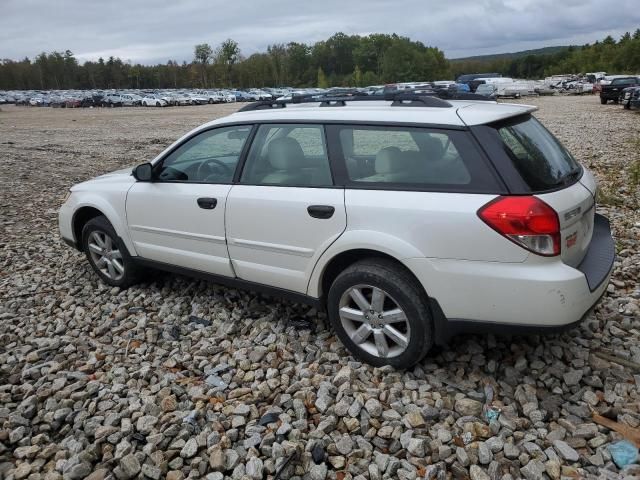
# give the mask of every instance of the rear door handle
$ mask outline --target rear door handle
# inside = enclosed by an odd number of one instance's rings
[[[310,216],[315,218],[322,219],[328,219],[332,217],[336,209],[332,206],[322,205],[312,205],[307,208],[307,210]]]
[[[217,199],[215,198],[204,197],[202,198],[198,198],[197,201],[199,207],[203,209],[207,209],[210,210],[215,208],[217,204]]]

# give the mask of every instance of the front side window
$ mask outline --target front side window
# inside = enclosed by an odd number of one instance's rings
[[[197,183],[220,183],[224,184],[232,182],[236,167],[252,127],[248,126],[234,126],[214,129],[203,132],[189,139],[168,155],[163,161],[158,174],[158,181]]]
[[[505,149],[522,177],[533,191],[539,191],[557,187],[565,184],[582,171],[578,163],[553,135],[532,116],[526,116],[497,125],[498,134],[501,138]]]
[[[314,187],[328,186],[332,185],[332,177],[327,152],[324,131],[322,125],[290,124],[270,124],[263,125],[259,128],[248,155],[241,177],[241,183],[255,185],[262,185]]]
[[[480,185],[493,184],[491,174],[487,172],[479,153],[469,139],[466,133],[459,131],[404,127],[345,126],[339,128],[338,134],[350,182],[363,186],[380,184],[384,185],[393,184],[439,189],[448,186],[458,187],[464,190],[474,190]]]

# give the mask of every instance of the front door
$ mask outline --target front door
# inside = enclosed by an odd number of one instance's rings
[[[235,170],[243,148],[252,126],[220,127],[202,132],[192,137],[173,150],[158,164],[154,165],[154,182],[137,182],[128,192],[126,203],[127,220],[130,234],[138,254],[143,258],[181,267],[222,275],[233,276],[227,249],[225,231],[225,208]]]
[[[327,152],[324,131],[321,125],[293,124],[269,124],[260,126],[247,158],[239,184],[232,187],[227,200],[227,234],[229,253],[236,275],[241,279],[303,293],[307,291],[308,280],[319,257],[346,229],[346,217],[344,203],[344,189],[334,187]]]

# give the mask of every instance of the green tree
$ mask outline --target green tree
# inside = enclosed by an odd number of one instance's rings
[[[221,43],[221,44],[216,51],[216,62],[224,66],[226,77],[227,85],[232,86],[232,73],[234,65],[241,59],[241,52],[238,43],[232,39],[228,39]]]
[[[207,66],[213,54],[213,50],[209,44],[204,43],[202,44],[195,45],[194,50],[194,59],[195,63],[199,64],[200,68],[202,85],[203,88],[206,88],[208,84],[207,81]]]

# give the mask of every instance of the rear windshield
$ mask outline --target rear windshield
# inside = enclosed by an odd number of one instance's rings
[[[554,136],[533,117],[528,115],[526,117],[499,124],[496,127],[505,149],[522,177],[532,190],[546,190],[566,185],[579,178],[582,170],[579,164]]]

